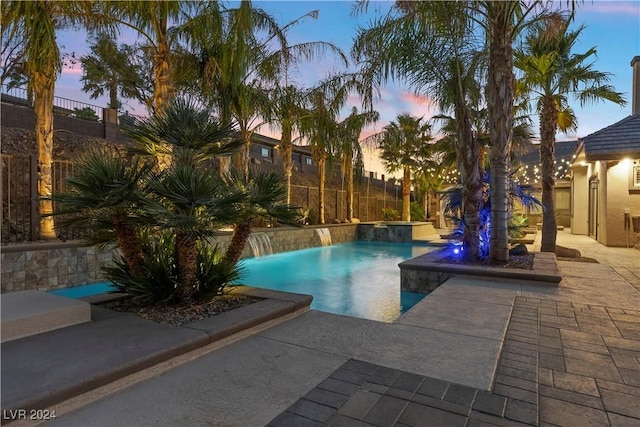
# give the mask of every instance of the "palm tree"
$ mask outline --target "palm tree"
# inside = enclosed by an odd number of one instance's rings
[[[402,221],[410,221],[410,210],[411,176],[412,170],[417,170],[421,161],[430,156],[428,143],[431,139],[430,130],[430,125],[422,122],[423,118],[415,117],[408,114],[397,115],[397,120],[384,127],[384,131],[366,138],[369,143],[375,143],[381,151],[381,158],[387,170],[392,173],[402,170],[403,174],[402,187]]]
[[[90,47],[92,54],[81,57],[83,72],[81,80],[83,84],[82,91],[90,93],[90,98],[95,99],[107,92],[109,97],[108,108],[119,109],[121,105],[119,94],[126,98],[138,98],[140,93],[139,88],[143,86],[141,72],[136,64],[130,60],[134,55],[132,47],[127,45],[118,46],[107,33],[100,33],[93,37]]]
[[[145,49],[148,49],[153,60],[153,75],[154,83],[153,100],[151,104],[154,111],[161,109],[171,98],[175,91],[172,73],[174,69],[172,62],[172,47],[175,43],[175,32],[170,29],[170,23],[182,24],[189,19],[189,13],[199,6],[193,2],[182,0],[153,0],[147,1],[126,0],[122,1],[110,1],[94,2],[94,13],[106,21],[134,30],[145,42]]]
[[[351,221],[353,217],[354,172],[355,170],[358,176],[361,176],[364,168],[363,156],[361,146],[359,142],[360,136],[364,127],[377,121],[379,117],[378,111],[367,111],[359,113],[357,108],[353,107],[350,114],[338,124],[335,152],[341,163],[341,174],[343,178],[347,183],[347,189],[346,193],[347,203],[347,220]]]
[[[56,31],[65,27],[76,26],[92,21],[96,25],[100,24],[100,20],[89,12],[89,3],[85,1],[72,2],[50,1],[7,1],[3,3],[2,26],[9,26],[21,30],[23,35],[23,61],[22,70],[28,78],[28,86],[34,95],[34,109],[36,120],[35,130],[38,155],[38,186],[40,222],[39,232],[41,238],[50,239],[56,237],[52,213],[53,207],[51,198],[53,186],[52,172],[53,150],[53,99],[56,79],[61,70],[61,57],[56,38]]]
[[[526,38],[523,48],[516,51],[515,66],[523,72],[522,82],[536,101],[536,109],[540,116],[540,156],[542,168],[542,201],[544,206],[541,251],[555,252],[557,230],[554,209],[555,137],[557,130],[564,132],[575,129],[577,125],[576,118],[568,104],[568,96],[572,95],[579,100],[581,104],[607,100],[624,106],[625,100],[610,84],[609,73],[601,72],[594,69],[591,59],[596,56],[596,48],[591,48],[581,54],[571,53],[584,27],[569,32],[569,21],[565,20],[558,28],[557,24],[542,23],[534,26]]]
[[[79,227],[89,230],[87,243],[91,245],[106,245],[115,242],[122,253],[127,265],[132,272],[138,273],[144,262],[143,251],[138,232],[144,213],[140,207],[145,195],[145,180],[155,163],[134,157],[131,161],[126,161],[124,156],[106,148],[89,150],[74,164],[74,174],[66,180],[69,191],[52,196],[52,201],[59,203],[54,215],[66,215],[65,219],[58,221],[62,226]]]
[[[244,200],[245,195],[228,189],[221,181],[213,176],[208,165],[212,158],[232,153],[240,147],[241,142],[230,138],[232,128],[220,124],[212,119],[210,110],[197,108],[193,102],[177,98],[171,101],[151,117],[139,123],[137,127],[128,131],[131,137],[140,143],[139,153],[155,156],[159,154],[170,155],[172,159],[171,166],[152,175],[148,185],[153,198],[146,198],[143,203],[152,224],[162,230],[175,232],[175,256],[178,273],[178,286],[176,290],[179,299],[183,302],[190,302],[196,293],[197,249],[198,243],[213,234],[217,228],[234,222],[238,216],[238,204]]]
[[[250,168],[247,175],[243,169],[232,168],[229,174],[225,177],[224,181],[228,187],[246,196],[239,205],[239,211],[235,222],[233,235],[224,257],[227,263],[234,265],[238,262],[250,236],[252,222],[259,220],[265,221],[274,220],[283,223],[295,224],[298,217],[298,209],[290,207],[286,201],[286,188],[282,175],[272,171],[258,171],[254,168]]]
[[[479,162],[479,145],[472,128],[472,107],[481,103],[481,91],[479,83],[483,78],[484,55],[476,50],[479,46],[473,35],[466,32],[468,23],[464,15],[451,17],[450,3],[417,4],[404,2],[398,4],[394,10],[372,28],[358,34],[353,50],[357,58],[366,60],[364,73],[370,76],[365,79],[371,81],[385,80],[394,76],[405,80],[416,92],[426,94],[435,100],[443,111],[452,111],[455,115],[455,137],[449,140],[455,144],[456,161],[464,187],[464,202],[465,234],[463,239],[466,257],[471,261],[478,257],[479,212],[482,195],[482,183]]]
[[[293,133],[300,130],[300,121],[304,113],[304,91],[293,85],[277,86],[269,92],[269,102],[266,104],[267,108],[263,111],[266,121],[280,128],[281,132],[280,147],[282,162],[282,167],[286,182],[287,195],[286,198],[288,204],[291,200],[291,179],[293,167]]]

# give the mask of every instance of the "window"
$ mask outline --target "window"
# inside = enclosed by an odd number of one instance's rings
[[[312,158],[310,157],[305,157],[305,161],[306,165],[312,165]]]
[[[262,157],[270,157],[270,149],[266,147],[262,147],[261,149],[261,153]]]

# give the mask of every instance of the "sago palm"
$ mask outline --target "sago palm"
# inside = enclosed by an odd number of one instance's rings
[[[217,228],[234,222],[238,215],[237,204],[243,200],[244,195],[230,190],[217,178],[212,175],[209,161],[218,156],[232,154],[242,143],[229,137],[232,129],[228,126],[222,126],[212,118],[210,110],[200,109],[191,101],[178,98],[167,103],[161,111],[139,123],[137,127],[129,131],[129,135],[140,144],[139,152],[149,155],[155,155],[166,146],[170,153],[162,153],[172,156],[171,166],[162,172],[152,175],[148,185],[151,192],[155,197],[144,200],[144,208],[150,215],[152,224],[156,227],[174,232],[176,237],[175,257],[178,270],[178,282],[177,293],[180,300],[184,302],[191,301],[197,290],[196,275],[198,242],[214,233]]]
[[[534,26],[526,38],[522,49],[517,50],[515,57],[515,65],[523,74],[521,82],[536,102],[535,109],[540,117],[540,154],[542,174],[542,202],[544,206],[541,251],[555,252],[557,230],[554,207],[555,163],[555,135],[558,130],[565,132],[576,129],[577,124],[576,118],[569,106],[569,95],[575,98],[582,104],[607,100],[623,106],[625,98],[610,85],[610,74],[593,69],[593,60],[596,55],[596,49],[592,47],[584,53],[578,54],[572,52],[583,29],[581,26],[575,31],[568,30],[569,22],[565,21],[558,27],[543,23]]]
[[[52,200],[58,204],[55,214],[67,217],[58,221],[62,226],[79,227],[90,231],[86,242],[91,245],[107,245],[115,242],[120,250],[130,270],[135,273],[139,271],[143,263],[143,252],[138,233],[138,229],[143,222],[144,212],[141,207],[145,194],[145,183],[146,177],[155,163],[135,157],[129,161],[115,151],[102,148],[90,150],[75,162],[73,176],[66,179],[67,191],[53,196]]]

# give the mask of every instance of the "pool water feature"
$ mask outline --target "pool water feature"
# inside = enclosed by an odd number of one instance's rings
[[[328,228],[319,228],[315,230],[319,237],[321,242],[321,246],[330,246],[332,245],[332,241],[330,232]]]
[[[281,253],[266,257],[243,260],[243,274],[238,283],[262,288],[313,295],[312,309],[355,317],[388,322],[392,322],[422,299],[426,295],[401,291],[399,263],[433,250],[431,247],[402,243],[356,241],[349,243]]]
[[[266,233],[262,232],[254,233],[249,235],[248,242],[252,250],[254,257],[257,258],[267,255],[273,254],[271,242],[269,237]]]

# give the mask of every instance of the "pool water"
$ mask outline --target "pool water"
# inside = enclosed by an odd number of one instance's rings
[[[401,243],[371,242],[358,241],[349,243],[281,253],[264,257],[247,259],[242,262],[243,274],[237,283],[262,288],[313,295],[312,309],[355,317],[388,322],[392,322],[422,299],[426,295],[400,291],[400,274],[399,263],[433,250],[431,247]],[[112,291],[113,288],[109,282],[95,284],[51,291],[51,293],[72,298],[78,298]]]
[[[399,263],[430,251],[431,247],[400,243],[373,242],[357,241],[349,243],[276,254],[265,257],[248,259],[243,262],[244,273],[238,283],[263,288],[307,294],[313,295],[312,309],[355,317],[388,322],[392,322],[422,299],[426,295],[400,291],[400,274]]]

